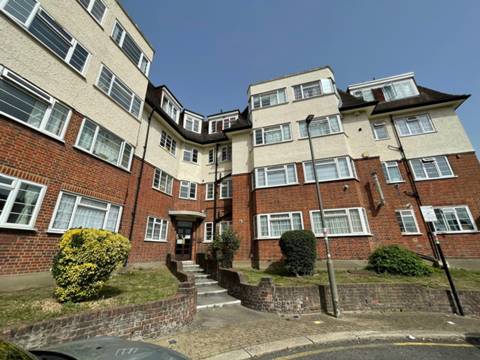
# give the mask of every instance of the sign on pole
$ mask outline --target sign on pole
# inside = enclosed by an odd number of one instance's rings
[[[431,206],[421,206],[420,209],[423,217],[426,222],[435,222],[437,221],[437,217],[435,213],[434,208]]]

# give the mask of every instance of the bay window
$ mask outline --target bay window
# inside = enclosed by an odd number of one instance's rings
[[[150,61],[145,54],[133,39],[133,38],[123,27],[117,20],[114,25],[113,31],[111,36],[114,41],[122,50],[126,55],[144,75],[148,76],[149,69],[150,65]]]
[[[157,168],[155,168],[153,182],[153,188],[154,188],[163,192],[169,195],[172,195],[173,183],[173,177],[167,173]]]
[[[183,199],[195,200],[196,198],[197,184],[193,182],[187,181],[182,180],[180,183],[180,193],[179,197]]]
[[[260,214],[256,216],[256,237],[259,239],[280,238],[283,233],[287,231],[294,230],[299,230],[303,229],[303,221],[301,212],[286,212],[284,213]]]
[[[278,143],[288,141],[292,139],[291,134],[290,123],[278,125],[263,128],[255,129],[253,133],[254,146],[271,144]]]
[[[162,130],[160,142],[160,146],[166,150],[171,154],[174,156],[176,155],[176,140],[175,140],[168,134],[163,130]]]
[[[194,163],[198,163],[198,150],[195,148],[194,148],[187,145],[186,144],[183,155],[183,160],[186,161]]]
[[[313,120],[310,125],[310,133],[311,137],[323,136],[337,133],[341,133],[343,131],[339,115],[332,115],[322,118],[317,118]],[[299,122],[300,137],[304,138],[308,137],[307,126],[306,121],[304,120]]]
[[[315,166],[317,174],[318,181],[329,181],[343,179],[348,179],[355,178],[356,176],[354,165],[350,157],[339,157],[335,158],[316,160]],[[313,171],[312,162],[305,162],[303,163],[305,182],[314,182],[315,180]]]
[[[403,118],[398,118],[394,120],[395,124],[400,136],[402,137],[416,135],[435,132],[432,122],[428,114],[423,114],[421,115],[411,116]]]
[[[287,102],[285,88],[276,90],[260,94],[254,95],[251,98],[251,105],[252,109],[256,109],[275,105],[285,103]]]
[[[419,234],[419,232],[418,225],[416,220],[414,211],[410,209],[406,209],[408,210],[398,210],[394,213],[396,213],[396,218],[401,230],[401,233],[406,235],[411,234]]]
[[[168,220],[147,216],[147,226],[145,236],[145,241],[167,242],[168,226]]]
[[[255,170],[255,188],[271,187],[289,185],[293,184],[297,184],[296,164],[287,164],[285,165],[273,166],[269,167],[257,168]]]
[[[398,162],[396,161],[385,161],[387,162],[383,162],[383,169],[385,177],[387,183],[394,183],[403,182],[403,179],[400,171]]]
[[[369,235],[369,230],[368,223],[365,211],[363,208],[345,208],[341,209],[332,209],[324,210],[324,214],[325,226],[329,236],[350,236]],[[310,213],[312,228],[312,230],[316,236],[323,236],[323,231],[321,221],[321,214],[319,210],[312,210]]]
[[[468,206],[463,205],[463,206],[435,207],[434,208],[435,213],[437,218],[437,221],[433,223],[436,233],[450,233],[473,232],[478,230],[473,219],[472,215]]]
[[[453,177],[454,175],[446,156],[434,156],[434,157],[415,159],[409,160],[414,176],[415,180],[424,180],[442,178],[446,178]]]

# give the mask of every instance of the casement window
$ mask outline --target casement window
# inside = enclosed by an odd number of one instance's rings
[[[220,151],[220,161],[222,162],[231,161],[232,159],[232,145],[230,144],[225,145],[221,146]]]
[[[214,183],[207,183],[205,184],[206,188],[205,195],[205,200],[213,200],[214,198]]]
[[[114,41],[123,51],[130,60],[139,68],[141,72],[147,76],[149,71],[150,65],[150,61],[145,54],[133,39],[131,35],[124,29],[116,19],[111,36]]]
[[[323,136],[337,133],[341,133],[343,131],[339,115],[334,115],[326,117],[313,119],[310,125],[310,133],[311,137]],[[305,122],[304,120],[299,122],[300,137],[304,138],[308,137],[306,120]]]
[[[147,219],[147,226],[144,240],[146,241],[167,242],[168,226],[168,220],[162,219],[148,216]]]
[[[398,223],[400,227],[401,233],[406,235],[411,234],[419,234],[419,230],[414,211],[409,209],[407,210],[396,210],[396,218]]]
[[[229,117],[221,119],[213,120],[209,120],[209,134],[217,133],[227,129],[231,127],[232,123],[238,118],[235,116],[233,117]]]
[[[101,159],[126,170],[130,170],[134,150],[133,146],[111,132],[89,120],[85,118],[83,122],[77,139],[76,146],[81,149]]]
[[[97,83],[98,88],[123,108],[137,118],[140,116],[142,105],[142,99],[131,90],[112,72],[104,65],[102,63],[100,74]]]
[[[212,242],[213,240],[213,222],[205,222],[204,225],[204,242]]]
[[[251,98],[251,105],[252,109],[262,108],[271,106],[284,103],[287,101],[285,88],[284,88],[260,94],[254,95]]]
[[[329,181],[343,179],[348,179],[355,178],[356,176],[354,165],[350,157],[337,157],[339,158],[334,158],[317,160],[315,165],[317,176],[319,182],[324,181]],[[314,182],[315,180],[312,165],[312,161],[308,162],[304,162],[303,165],[304,172],[305,182]]]
[[[0,227],[7,228],[22,229],[29,230],[34,229],[35,222],[43,200],[46,190],[46,186],[32,182],[23,180],[13,177],[0,174]]]
[[[178,124],[179,121],[180,109],[172,99],[164,93],[163,95],[162,102],[162,106],[161,104],[162,109],[166,112],[168,116]]]
[[[197,149],[186,145],[184,151],[183,156],[183,160],[186,161],[194,163],[198,163],[198,151]]]
[[[232,198],[232,180],[230,179],[224,179],[220,184],[220,199],[227,199]]]
[[[63,139],[71,114],[71,110],[54,98],[8,69],[0,67],[0,113],[12,119],[48,135],[58,139]]]
[[[328,79],[322,79],[319,81],[315,81],[294,86],[293,87],[294,92],[295,100],[299,100],[319,96],[323,94],[329,94],[334,93],[334,89],[333,84],[331,79],[327,78]]]
[[[416,159],[409,160],[412,170],[414,174],[415,180],[423,180],[432,179],[453,177],[454,175],[446,156],[437,156],[433,157]]]
[[[219,224],[219,233],[220,235],[224,234],[227,230],[232,228],[232,221],[221,221]]]
[[[375,141],[376,140],[382,140],[389,139],[389,136],[387,128],[385,122],[373,122],[372,124],[372,128]]]
[[[94,19],[100,24],[102,24],[102,22],[105,16],[107,9],[107,8],[105,4],[102,0],[79,0],[79,2]]]
[[[193,117],[193,116],[186,114],[185,115],[184,124],[184,128],[187,130],[197,133],[201,134],[201,128],[202,120]]]
[[[380,85],[378,89],[382,91],[385,101],[390,101],[397,100],[418,95],[418,90],[413,80],[414,79],[406,79],[406,80]],[[363,98],[364,101],[371,101],[375,100],[372,90],[377,88],[369,88],[367,89],[356,90],[352,92],[352,95],[358,97]]]
[[[214,164],[215,162],[215,149],[209,149],[208,156],[208,164]]]
[[[154,173],[153,183],[152,187],[163,192],[169,195],[172,195],[173,183],[173,177],[167,173],[157,168],[155,168]]]
[[[194,200],[196,199],[197,184],[193,182],[187,181],[183,181],[183,179],[180,183],[180,193],[179,197],[183,199],[187,199]]]
[[[296,168],[295,164],[288,164],[284,165],[274,166],[269,167],[257,168],[255,170],[255,187],[258,188],[271,187],[289,185],[293,184],[297,184],[297,179]]]
[[[472,215],[468,206],[462,205],[464,206],[440,207],[435,207],[434,210],[437,217],[437,221],[433,223],[436,232],[441,233],[473,232],[478,230],[473,219]]]
[[[289,123],[268,127],[263,128],[255,129],[253,133],[254,146],[271,144],[278,143],[288,141],[292,139],[290,125]]]
[[[50,226],[49,232],[63,232],[72,228],[90,228],[103,229],[115,232],[118,231],[121,215],[122,207],[103,201],[82,196],[64,192],[60,192],[58,200]]]
[[[56,55],[78,72],[83,74],[88,60],[90,56],[89,52],[42,8],[37,0],[4,0],[0,2],[0,10],[19,24],[34,37]]]
[[[280,238],[283,233],[287,231],[294,230],[299,230],[303,229],[303,220],[301,212],[286,212],[284,213],[262,214],[256,215],[256,237],[259,239]]]
[[[428,114],[422,114],[424,115],[411,116],[404,118],[398,118],[394,120],[395,124],[400,136],[403,137],[435,132],[432,122]]]
[[[168,134],[163,130],[162,130],[160,142],[160,146],[167,150],[168,152],[174,156],[176,155],[176,140],[175,140]]]
[[[375,99],[374,97],[371,89],[364,89],[360,90],[357,90],[352,92],[352,95],[358,98],[362,98],[363,100],[367,102],[374,101]]]
[[[324,210],[325,226],[329,236],[354,236],[369,235],[370,232],[365,210],[362,208],[345,208],[341,209],[332,209]],[[321,215],[319,210],[311,210],[310,214],[312,226],[312,230],[316,236],[323,236],[323,231],[321,221]]]
[[[382,163],[385,177],[387,183],[394,183],[403,182],[403,179],[400,171],[398,162],[396,161],[387,161]]]

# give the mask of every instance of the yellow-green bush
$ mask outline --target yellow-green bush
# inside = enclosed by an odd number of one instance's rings
[[[87,300],[97,297],[104,284],[116,268],[125,261],[128,256],[131,246],[129,240],[122,235],[105,230],[93,229],[73,229],[66,232],[60,240],[60,248],[53,261],[52,273],[56,282],[55,295],[61,303],[68,301],[77,302]]]

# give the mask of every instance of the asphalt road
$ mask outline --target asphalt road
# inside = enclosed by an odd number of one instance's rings
[[[267,355],[259,358],[259,360],[370,360],[378,360],[382,359],[393,360],[410,360],[414,359],[429,360],[453,360],[457,359],[466,360],[471,360],[480,359],[480,346],[478,341],[471,341],[467,342],[459,341],[449,341],[440,343],[430,342],[402,341],[396,342],[386,342],[360,343],[356,342],[337,344],[327,346],[323,345],[313,345],[293,350],[289,350]]]

